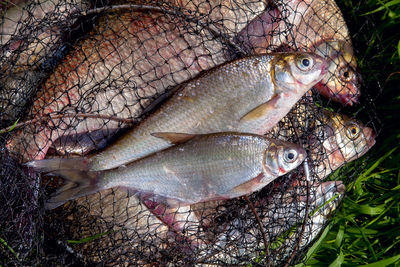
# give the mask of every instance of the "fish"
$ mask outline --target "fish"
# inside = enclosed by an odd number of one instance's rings
[[[238,0],[234,1],[228,0],[215,0],[206,2],[202,0],[167,0],[163,1],[143,0],[119,0],[115,1],[111,1],[110,6],[129,3],[150,6],[155,6],[168,11],[178,12],[183,15],[189,20],[197,20],[199,25],[206,25],[212,29],[216,33],[216,37],[223,38],[230,40],[255,17],[263,12],[268,5],[268,1],[254,1]]]
[[[299,102],[293,110],[292,115],[286,117],[274,128],[265,135],[271,138],[287,141],[296,140],[296,135],[303,139],[303,146],[310,151],[309,155],[312,162],[316,162],[314,172],[315,178],[321,181],[326,178],[329,174],[346,164],[365,155],[374,145],[376,135],[372,128],[366,126],[360,121],[347,115],[334,112],[324,109],[320,110],[306,102]],[[313,117],[309,116],[314,113]],[[297,132],[292,129],[295,128]]]
[[[306,231],[325,214],[327,219],[341,199],[345,190],[344,184],[340,181],[329,181],[318,184],[311,185],[310,190],[310,198],[308,204],[306,195],[307,187],[305,183],[298,183],[296,177],[292,178],[282,184],[282,181],[275,181],[260,192],[252,199],[253,205],[260,219],[265,231],[270,253],[277,257],[277,260],[282,260],[281,254],[292,253],[293,245],[293,241],[298,239],[298,232],[288,237],[286,235],[294,230],[301,230],[302,223],[306,214],[306,206],[309,205],[309,218],[306,224]],[[252,263],[257,260],[265,263],[265,258],[264,249],[254,250],[254,247],[263,248],[265,244],[261,235],[259,227],[252,215],[250,218],[243,216],[244,212],[249,213],[248,206],[244,205],[239,208],[236,205],[236,211],[230,210],[226,211],[234,214],[238,214],[231,217],[232,219],[228,221],[224,231],[220,233],[213,242],[218,249],[214,250],[206,250],[200,249],[199,261],[205,264],[212,263],[217,261],[222,264],[235,265],[239,265]],[[250,250],[255,252],[245,258],[239,259],[231,256],[246,253],[247,256]],[[302,238],[303,241],[307,240],[308,236]],[[332,199],[332,202],[326,203]],[[278,262],[270,262],[276,264]]]
[[[24,1],[10,6],[4,13],[0,21],[1,27],[0,39],[1,55],[1,70],[6,73],[27,71],[39,67],[39,63],[54,52],[60,44],[62,36],[63,29],[69,29],[76,21],[80,12],[90,7],[89,2],[84,0],[51,1],[43,0],[36,0],[34,1]],[[4,63],[12,62],[11,66]]]
[[[324,115],[326,119],[326,123],[324,133],[325,135],[322,142],[323,150],[328,160],[323,160],[324,164],[319,166],[316,172],[319,178],[325,177],[335,170],[347,163],[352,161],[362,156],[373,147],[376,142],[375,140],[376,134],[370,127],[365,126],[359,121],[342,114],[335,113],[328,111],[324,111]]]
[[[85,10],[90,7],[90,2],[83,0],[53,1],[36,0],[34,1],[14,1],[8,2],[0,20],[1,29],[0,34],[0,117],[3,127],[5,123],[13,123],[19,118],[23,117],[26,106],[39,89],[41,84],[58,60],[61,59],[67,46],[63,43],[66,41],[65,35],[68,33],[79,18],[79,12]]]
[[[265,11],[257,17],[238,33],[235,41],[248,52],[256,54],[277,51],[297,50],[314,52],[330,60],[329,74],[320,81],[316,87],[319,93],[333,100],[350,106],[358,102],[360,94],[361,76],[358,70],[356,61],[349,32],[342,14],[334,0],[323,0],[319,1],[309,0],[283,0],[276,1],[275,5],[269,5]]]
[[[53,167],[58,168],[71,164],[76,168],[95,171],[115,168],[171,146],[169,142],[152,136],[151,133],[158,132],[180,132],[192,134],[203,134],[212,132],[233,131],[263,134],[275,125],[308,90],[326,74],[326,61],[317,55],[306,53],[294,53],[274,53],[244,58],[230,62],[215,68],[183,85],[158,109],[136,125],[123,136],[100,152],[81,159],[78,165],[76,159],[59,161],[58,159],[43,161],[38,160],[29,162],[29,166],[41,168],[44,163],[46,170],[51,171]]]
[[[260,189],[278,177],[290,171],[300,165],[305,158],[306,152],[296,144],[268,139],[259,135],[228,132],[200,135],[196,135],[177,133],[152,133],[154,135],[172,142],[176,145],[115,169],[100,171],[82,171],[76,168],[65,169],[61,163],[60,169],[51,171],[70,181],[51,198],[45,206],[50,209],[55,208],[69,200],[95,193],[104,189],[116,187],[123,187],[145,196],[149,195],[151,200],[174,207],[180,204],[188,205],[212,200],[229,199],[249,194]]]
[[[299,186],[304,188],[304,183],[308,178],[313,185],[325,184],[326,189],[332,188],[334,182],[327,183],[323,182],[333,171],[354,160],[364,155],[375,143],[375,132],[370,128],[365,126],[358,120],[339,113],[329,111],[325,109],[319,110],[314,105],[310,105],[310,100],[301,100],[292,110],[280,123],[265,135],[268,137],[285,141],[296,141],[302,143],[303,147],[308,150],[308,159],[312,164],[309,178],[299,172],[290,174],[288,178],[284,177],[289,181],[293,180],[291,187]],[[195,213],[210,242],[215,242],[215,238],[224,234],[225,229],[229,229],[227,215],[233,213],[229,206],[238,209],[237,203],[232,206],[228,201],[219,201],[207,202],[207,205],[196,204],[191,206]],[[286,181],[282,187],[282,180],[273,182],[263,189],[264,193],[254,197],[256,206],[261,207],[269,206],[262,202],[259,204],[259,197],[264,198],[271,195],[270,202],[277,198],[274,189],[287,190]],[[298,215],[283,218],[268,226],[268,233],[279,231],[283,225],[291,222],[292,218],[298,218]],[[265,214],[266,210],[260,208],[260,213]],[[274,224],[277,230],[270,231]],[[226,210],[224,213],[216,212],[218,210]],[[296,135],[300,138],[300,142]],[[321,191],[320,195],[324,195]]]
[[[297,250],[299,254],[311,244],[324,229],[329,220],[343,199],[346,189],[345,184],[341,181],[337,181],[335,182],[329,181],[327,182],[323,182],[318,189],[321,193],[316,191],[317,199],[315,205],[311,205],[312,210],[305,224],[304,232],[300,235],[302,231],[303,221],[299,221],[296,226],[282,236],[277,239],[278,248],[276,248],[276,252],[277,256],[273,264],[284,263],[289,259],[293,252],[293,244],[300,244]],[[306,199],[302,200],[306,202]]]
[[[33,103],[23,120],[34,120],[34,123],[29,123],[23,128],[13,132],[13,136],[7,144],[8,150],[23,162],[45,158],[48,150],[59,137],[104,129],[118,128],[128,125],[106,117],[114,117],[133,120],[140,118],[145,108],[157,97],[204,71],[228,61],[224,53],[224,48],[220,41],[212,37],[208,30],[194,27],[194,23],[186,21],[182,18],[167,14],[160,15],[156,12],[138,12],[127,10],[123,12],[108,12],[99,18],[91,31],[74,44],[62,61],[54,70],[33,99]],[[98,115],[105,118],[81,117],[73,115],[79,113]],[[63,116],[62,118],[48,118],[56,115]]]

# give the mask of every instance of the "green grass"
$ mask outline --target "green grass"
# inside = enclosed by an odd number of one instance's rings
[[[358,175],[355,182],[349,185],[347,195],[341,207],[321,236],[308,251],[304,262],[306,266],[400,266],[400,126],[400,93],[398,84],[400,84],[400,36],[399,32],[400,24],[400,0],[386,1],[382,0],[356,1],[343,0],[338,2],[349,24],[351,32],[356,34],[353,40],[359,61],[361,70],[367,85],[365,90],[374,98],[373,104],[376,108],[381,130],[374,148],[368,153],[368,157],[356,163],[364,168]],[[360,27],[372,18],[375,22],[376,27],[370,26],[369,32]],[[341,171],[333,174],[333,178],[340,179],[340,174],[349,173],[351,165],[346,172]],[[373,88],[378,79],[383,89]]]

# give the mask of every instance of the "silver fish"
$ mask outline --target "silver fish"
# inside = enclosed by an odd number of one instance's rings
[[[270,129],[289,112],[291,108],[303,95],[309,89],[326,74],[326,61],[311,53],[295,53],[278,53],[262,55],[240,59],[218,67],[185,84],[155,112],[139,123],[124,136],[101,152],[90,156],[79,164],[74,159],[71,167],[78,168],[82,170],[104,170],[114,168],[133,161],[170,146],[166,141],[152,136],[151,133],[158,132],[183,132],[193,134],[203,134],[212,132],[235,131],[263,134]],[[60,168],[70,168],[59,164],[68,165],[69,161],[55,159],[52,164],[47,161],[43,167],[40,161],[29,162],[29,166],[44,168],[49,171]]]
[[[116,169],[92,172],[85,172],[75,168],[65,169],[61,165],[60,169],[53,171],[70,181],[51,198],[47,204],[47,208],[54,208],[69,200],[94,193],[101,190],[116,187],[126,187],[132,191],[137,191],[142,195],[150,195],[151,199],[173,206],[180,204],[191,204],[213,200],[224,199],[229,199],[249,194],[260,189],[278,177],[297,167],[305,158],[305,151],[297,145],[286,142],[273,140],[253,134],[225,133],[208,134],[199,136],[186,134],[158,133],[159,137],[178,144],[177,145],[156,153]],[[51,163],[51,160],[43,160],[42,164]],[[74,188],[73,183],[79,184]],[[77,157],[76,161],[82,160]]]

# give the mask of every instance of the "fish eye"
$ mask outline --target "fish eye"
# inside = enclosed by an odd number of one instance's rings
[[[354,76],[354,72],[348,67],[344,67],[340,69],[340,79],[344,82],[348,82],[352,80]]]
[[[313,66],[313,61],[312,57],[303,55],[299,57],[296,62],[298,68],[302,71],[310,71]]]
[[[296,150],[294,149],[288,149],[286,150],[285,150],[284,154],[284,158],[285,162],[291,163],[295,162],[298,156],[298,154]]]
[[[354,124],[351,124],[346,127],[346,135],[349,139],[353,140],[357,138],[360,132],[360,127],[358,125]]]

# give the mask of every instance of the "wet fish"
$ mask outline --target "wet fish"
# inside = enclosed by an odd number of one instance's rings
[[[200,134],[212,132],[231,131],[248,132],[258,134],[263,134],[274,126],[291,108],[298,101],[302,95],[325,75],[326,62],[320,57],[313,54],[297,53],[279,53],[256,56],[237,60],[218,67],[185,84],[163,105],[155,112],[139,123],[124,136],[101,152],[93,155],[82,161],[80,165],[76,165],[76,160],[71,161],[72,166],[85,170],[102,170],[114,168],[135,160],[170,146],[167,141],[151,136],[152,132],[183,132],[193,134]],[[47,170],[52,170],[53,166],[57,168],[70,162],[54,159],[52,164],[46,163]],[[41,167],[41,161],[35,161],[30,164]]]
[[[309,150],[309,159],[312,163],[311,174],[311,183],[316,184],[321,183],[332,172],[345,164],[350,162],[364,155],[375,143],[375,134],[371,128],[365,126],[359,121],[341,114],[332,112],[326,110],[320,111],[315,111],[316,107],[311,105],[306,101],[300,101],[288,116],[287,116],[272,130],[266,135],[270,138],[275,138],[286,141],[291,140],[299,140],[294,136],[298,135],[300,139],[305,138],[303,146]],[[215,211],[225,207],[230,213],[228,201],[219,201],[217,202],[208,202],[207,206],[199,204],[192,205],[203,229],[212,229],[208,233],[208,239],[212,240],[228,228],[227,224],[229,220],[218,219],[219,214]],[[276,221],[275,226],[278,232],[282,226],[292,221],[292,218],[296,219],[296,216],[286,216],[286,217]],[[295,178],[291,177],[291,180],[300,181],[290,186],[292,187],[303,184],[308,179],[304,176],[299,176],[296,174]],[[269,185],[264,190],[267,197],[271,196],[270,188],[280,183],[275,181],[274,184]],[[271,223],[268,227],[270,234],[274,224]],[[264,207],[269,205],[257,203],[257,207]],[[310,118],[310,114],[319,114],[316,118]],[[267,209],[260,209],[260,213],[264,215]],[[271,202],[278,197],[272,196],[270,200]],[[286,187],[280,187],[281,190],[286,190]],[[214,221],[218,221],[218,225],[214,225]],[[265,197],[262,193],[261,199]],[[330,184],[326,182],[326,187]]]
[[[69,116],[41,121],[49,115],[72,115],[78,113],[107,116],[116,116],[120,118],[133,119],[138,118],[142,113],[144,108],[150,104],[155,96],[192,78],[200,72],[211,68],[227,61],[223,46],[219,40],[212,38],[208,30],[199,28],[179,17],[167,14],[126,11],[114,13],[110,12],[100,18],[94,29],[84,38],[75,44],[63,61],[55,69],[36,96],[33,105],[26,118],[39,120],[30,124],[20,131],[16,132],[8,144],[8,149],[15,154],[22,157],[24,162],[45,157],[48,149],[56,139],[62,136],[103,129],[118,128],[123,123],[110,119],[101,119]]]
[[[174,143],[177,145],[151,155],[115,169],[98,172],[87,172],[74,168],[66,169],[62,167],[52,172],[72,181],[58,191],[54,197],[47,203],[47,208],[54,208],[69,200],[94,193],[101,190],[116,187],[124,187],[145,195],[149,194],[153,200],[175,206],[179,203],[186,204],[191,204],[213,200],[234,198],[251,193],[260,189],[278,177],[297,167],[305,158],[305,152],[300,146],[286,142],[273,140],[253,134],[223,133],[200,135],[165,133],[158,133],[154,135]],[[52,160],[45,160],[40,162],[46,170],[45,163]]]
[[[343,114],[333,112],[326,110],[312,111],[308,110],[316,108],[301,102],[295,109],[294,116],[285,117],[278,126],[271,130],[267,135],[269,137],[287,141],[297,139],[292,137],[297,135],[301,138],[305,138],[305,147],[310,150],[311,160],[318,163],[315,167],[315,176],[320,180],[324,179],[332,172],[345,164],[350,162],[364,155],[375,143],[375,133],[371,128],[366,126],[355,118],[351,118]],[[307,118],[308,114],[318,114],[317,118]],[[293,128],[297,129],[297,133],[294,132]]]
[[[357,63],[355,57],[349,32],[341,12],[334,0],[323,0],[319,1],[309,0],[284,0],[277,1],[275,7],[269,6],[264,13],[260,15],[256,18],[238,34],[236,40],[246,48],[254,53],[263,53],[278,50],[297,50],[312,51],[330,60],[329,74],[316,87],[321,94],[334,100],[349,105],[357,103],[360,93],[359,89],[361,80],[361,76],[357,70]]]
[[[178,12],[183,15],[189,20],[196,20],[201,26],[201,24],[211,28],[216,33],[216,37],[231,39],[255,17],[263,12],[268,4],[267,1],[255,1],[237,0],[233,1],[229,0],[215,0],[211,1],[197,0],[167,0],[163,1],[145,0],[116,0],[111,1],[111,5],[124,4],[129,3],[156,6],[166,10]]]
[[[90,6],[88,1],[82,0],[55,1],[41,0],[33,1],[12,1],[4,11],[0,20],[0,120],[4,123],[9,123],[13,124],[17,119],[23,117],[23,113],[26,108],[26,104],[30,101],[40,87],[40,85],[47,76],[51,66],[61,58],[66,47],[63,43],[64,34],[71,29],[72,25],[77,21],[79,13]]]
[[[281,263],[285,263],[292,254],[293,252],[293,244],[299,243],[298,252],[300,252],[307,248],[323,230],[342,200],[346,189],[342,181],[338,181],[334,182],[325,182],[320,185],[320,192],[316,191],[317,201],[311,205],[312,209],[305,226],[304,231],[300,237],[303,225],[303,221],[299,221],[296,227],[284,235],[276,244],[279,244],[279,247],[275,249],[277,256],[274,262],[276,264]],[[303,201],[306,202],[306,198],[303,197]]]
[[[325,177],[332,172],[345,164],[362,156],[375,144],[375,137],[376,135],[372,129],[363,125],[361,122],[342,114],[333,113],[328,111],[325,111],[326,124],[324,132],[325,135],[322,143],[325,154],[329,161],[324,160],[324,166],[319,166],[316,174],[320,177]]]
[[[279,182],[275,182],[258,194],[253,204],[260,218],[262,224],[267,235],[267,241],[270,248],[270,253],[281,255],[285,253],[279,253],[280,246],[276,246],[275,242],[283,238],[286,232],[302,223],[306,213],[306,206],[309,205],[309,220],[306,225],[309,226],[320,217],[313,217],[318,216],[324,212],[329,213],[332,203],[325,207],[326,202],[331,199],[336,195],[342,195],[346,189],[341,181],[331,181],[325,182],[319,185],[313,185],[310,189],[310,198],[308,204],[306,195],[307,187],[303,184],[296,183],[296,179],[291,179],[286,185],[286,191],[282,191],[283,187],[279,186]],[[247,207],[241,207],[237,218],[232,217],[232,220],[228,221],[225,229],[214,242],[220,250],[199,250],[201,254],[200,257],[202,263],[211,263],[216,261],[231,265],[244,264],[253,262],[257,259],[265,260],[264,250],[258,250],[251,257],[241,258],[239,263],[237,258],[231,257],[231,255],[239,255],[250,250],[254,251],[254,247],[262,248],[265,245],[258,225],[253,218],[245,220],[241,212],[249,212]],[[340,197],[333,200],[334,205],[338,204]],[[281,246],[284,250],[292,247]],[[298,236],[293,235],[291,241]],[[313,214],[318,208],[322,209]]]

